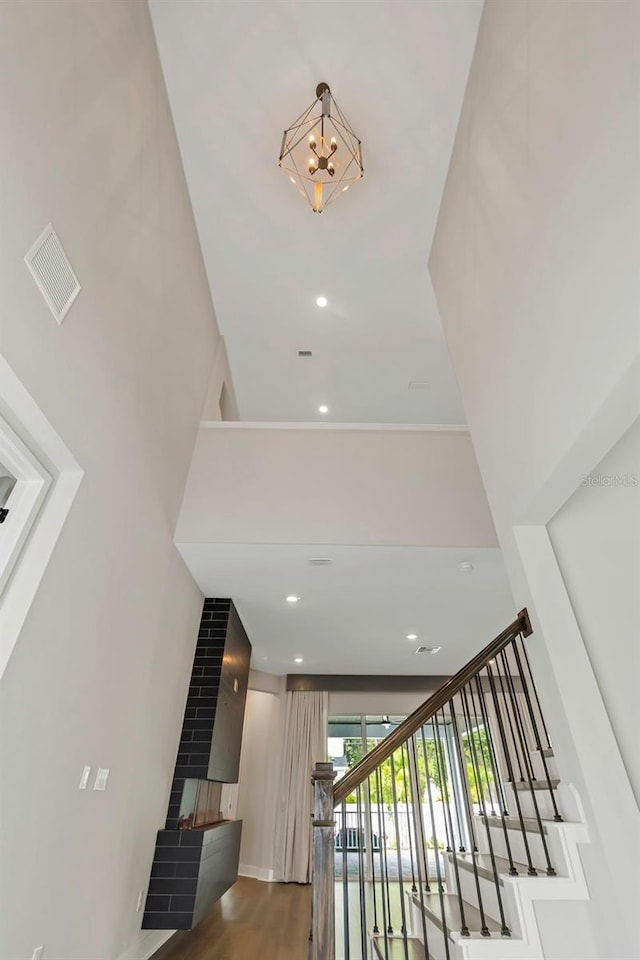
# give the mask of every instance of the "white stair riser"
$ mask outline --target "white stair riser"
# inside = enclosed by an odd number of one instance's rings
[[[549,778],[554,779],[559,779],[557,764],[555,757],[545,757],[544,762],[539,751],[531,751],[531,758],[534,775],[539,779],[545,780],[547,776],[545,769],[545,763],[547,768]]]
[[[446,951],[443,932],[428,916],[425,918],[427,937],[427,941],[430,955],[436,960],[446,960]],[[410,927],[413,936],[424,942],[423,937],[423,928],[420,908],[412,901],[410,901]],[[457,949],[455,944],[449,941],[449,951],[451,960],[459,960],[461,954]]]
[[[508,829],[506,833],[511,851],[511,858],[518,864],[528,865],[528,861],[525,843],[525,836],[533,866],[538,870],[546,874],[547,866],[541,834],[528,830],[525,835],[519,830]],[[558,842],[558,835],[550,826],[545,835],[545,839],[551,863],[559,876],[567,876],[567,869],[562,844]],[[502,826],[490,825],[490,832],[494,855],[508,860],[507,842]],[[486,828],[484,822],[480,822],[477,830],[478,848],[480,853],[489,853],[489,845]]]
[[[516,791],[520,807],[521,815],[525,818],[537,819],[538,814],[542,820],[553,820],[555,813],[549,789],[541,789],[533,791],[535,798],[535,803],[530,789],[514,791],[512,787],[507,783],[504,787],[507,806],[510,816],[518,818],[518,806],[514,797]],[[554,790],[554,797],[559,809],[562,814],[557,790]]]
[[[501,924],[501,920],[498,899],[498,893],[495,882],[484,877],[479,874],[478,879],[484,912],[486,916]],[[518,911],[513,898],[511,889],[501,884],[499,890],[506,923],[515,937],[520,935]],[[473,871],[459,867],[460,890],[462,894],[463,900],[478,907],[478,897],[476,879]],[[494,939],[500,936],[492,931],[491,935]]]

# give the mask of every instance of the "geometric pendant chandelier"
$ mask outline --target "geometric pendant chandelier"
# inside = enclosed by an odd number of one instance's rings
[[[319,83],[316,89],[316,98],[307,110],[284,132],[279,160],[279,165],[316,213],[320,213],[355,182],[363,177],[362,150],[360,141],[333,99],[329,86],[325,83]]]

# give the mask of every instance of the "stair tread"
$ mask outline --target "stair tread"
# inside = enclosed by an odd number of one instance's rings
[[[489,880],[494,880],[493,865],[491,855],[476,853],[475,858],[478,874]],[[499,877],[509,875],[510,864],[508,859],[494,855],[495,867]],[[473,858],[471,853],[457,853],[456,858],[459,866],[473,873]],[[517,871],[519,876],[528,876],[528,865],[514,861],[514,866]],[[539,871],[537,875],[546,876],[546,873]],[[446,855],[451,860],[454,854],[450,853]]]
[[[447,928],[450,933],[459,933],[462,928],[459,897],[455,894],[440,894],[436,892],[422,894],[422,900],[420,894],[412,893],[411,898],[418,908],[421,908],[423,900],[425,911],[432,921],[442,930],[442,905],[444,909],[444,915]],[[480,912],[474,905],[462,900],[466,924],[472,933],[480,933],[482,924]],[[500,933],[500,926],[498,922],[485,914],[486,925],[492,933]],[[441,895],[444,902],[443,906],[440,899]]]
[[[405,947],[404,939],[400,937],[388,937],[386,943],[386,953],[385,950],[384,936],[376,937],[375,936],[372,941],[374,949],[374,958],[379,958],[379,960],[407,960],[407,955],[409,960],[427,960],[423,943],[419,940],[414,938],[408,938],[406,942],[406,952]],[[430,956],[428,960],[433,960]]]
[[[526,832],[530,832],[541,833],[540,824],[536,818],[523,818],[522,823],[518,817],[506,816],[504,819],[504,824],[507,829],[521,831],[523,826]],[[498,815],[489,815],[485,818],[491,826],[503,826],[503,819]],[[547,823],[552,823],[555,821],[546,821],[542,819],[542,830],[547,834]],[[485,817],[481,815],[475,818],[484,821]]]
[[[549,784],[546,779],[536,779],[538,780],[533,780],[531,784],[527,781],[516,781],[515,783],[511,781],[507,781],[507,785],[518,791],[530,791],[532,787],[536,791],[549,789]],[[550,778],[550,782],[552,789],[556,790],[560,782],[559,779]]]

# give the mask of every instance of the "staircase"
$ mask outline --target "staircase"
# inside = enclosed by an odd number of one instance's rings
[[[335,784],[332,764],[317,764],[314,773],[314,830],[313,913],[310,951],[312,960],[541,960],[544,956],[534,908],[535,901],[589,898],[577,846],[589,840],[577,795],[559,777],[524,641],[532,634],[527,610]],[[342,878],[336,881],[336,855]],[[341,828],[336,838],[336,812]]]

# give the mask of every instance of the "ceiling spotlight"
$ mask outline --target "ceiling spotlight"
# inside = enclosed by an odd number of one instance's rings
[[[295,186],[312,207],[313,212],[319,213],[348,187],[363,176],[363,169],[361,143],[337,105],[327,83],[322,82],[317,86],[315,100],[284,133],[278,163],[288,176],[295,179]]]
[[[406,635],[406,639],[410,641],[413,641],[417,639],[417,635],[413,633]]]
[[[301,663],[303,662],[303,658],[301,657],[297,657],[293,659],[295,663]]]
[[[329,411],[329,407],[326,405],[323,405],[319,406],[318,411],[321,414],[327,414]]]
[[[458,570],[463,573],[469,574],[473,572],[474,568],[473,564],[469,561],[463,561],[458,564]]]
[[[327,298],[323,296],[319,296],[316,300],[316,304],[318,307],[323,308],[327,306],[328,302]]]
[[[301,599],[297,596],[293,595],[290,595],[285,598],[287,602],[292,604],[296,603]]]

